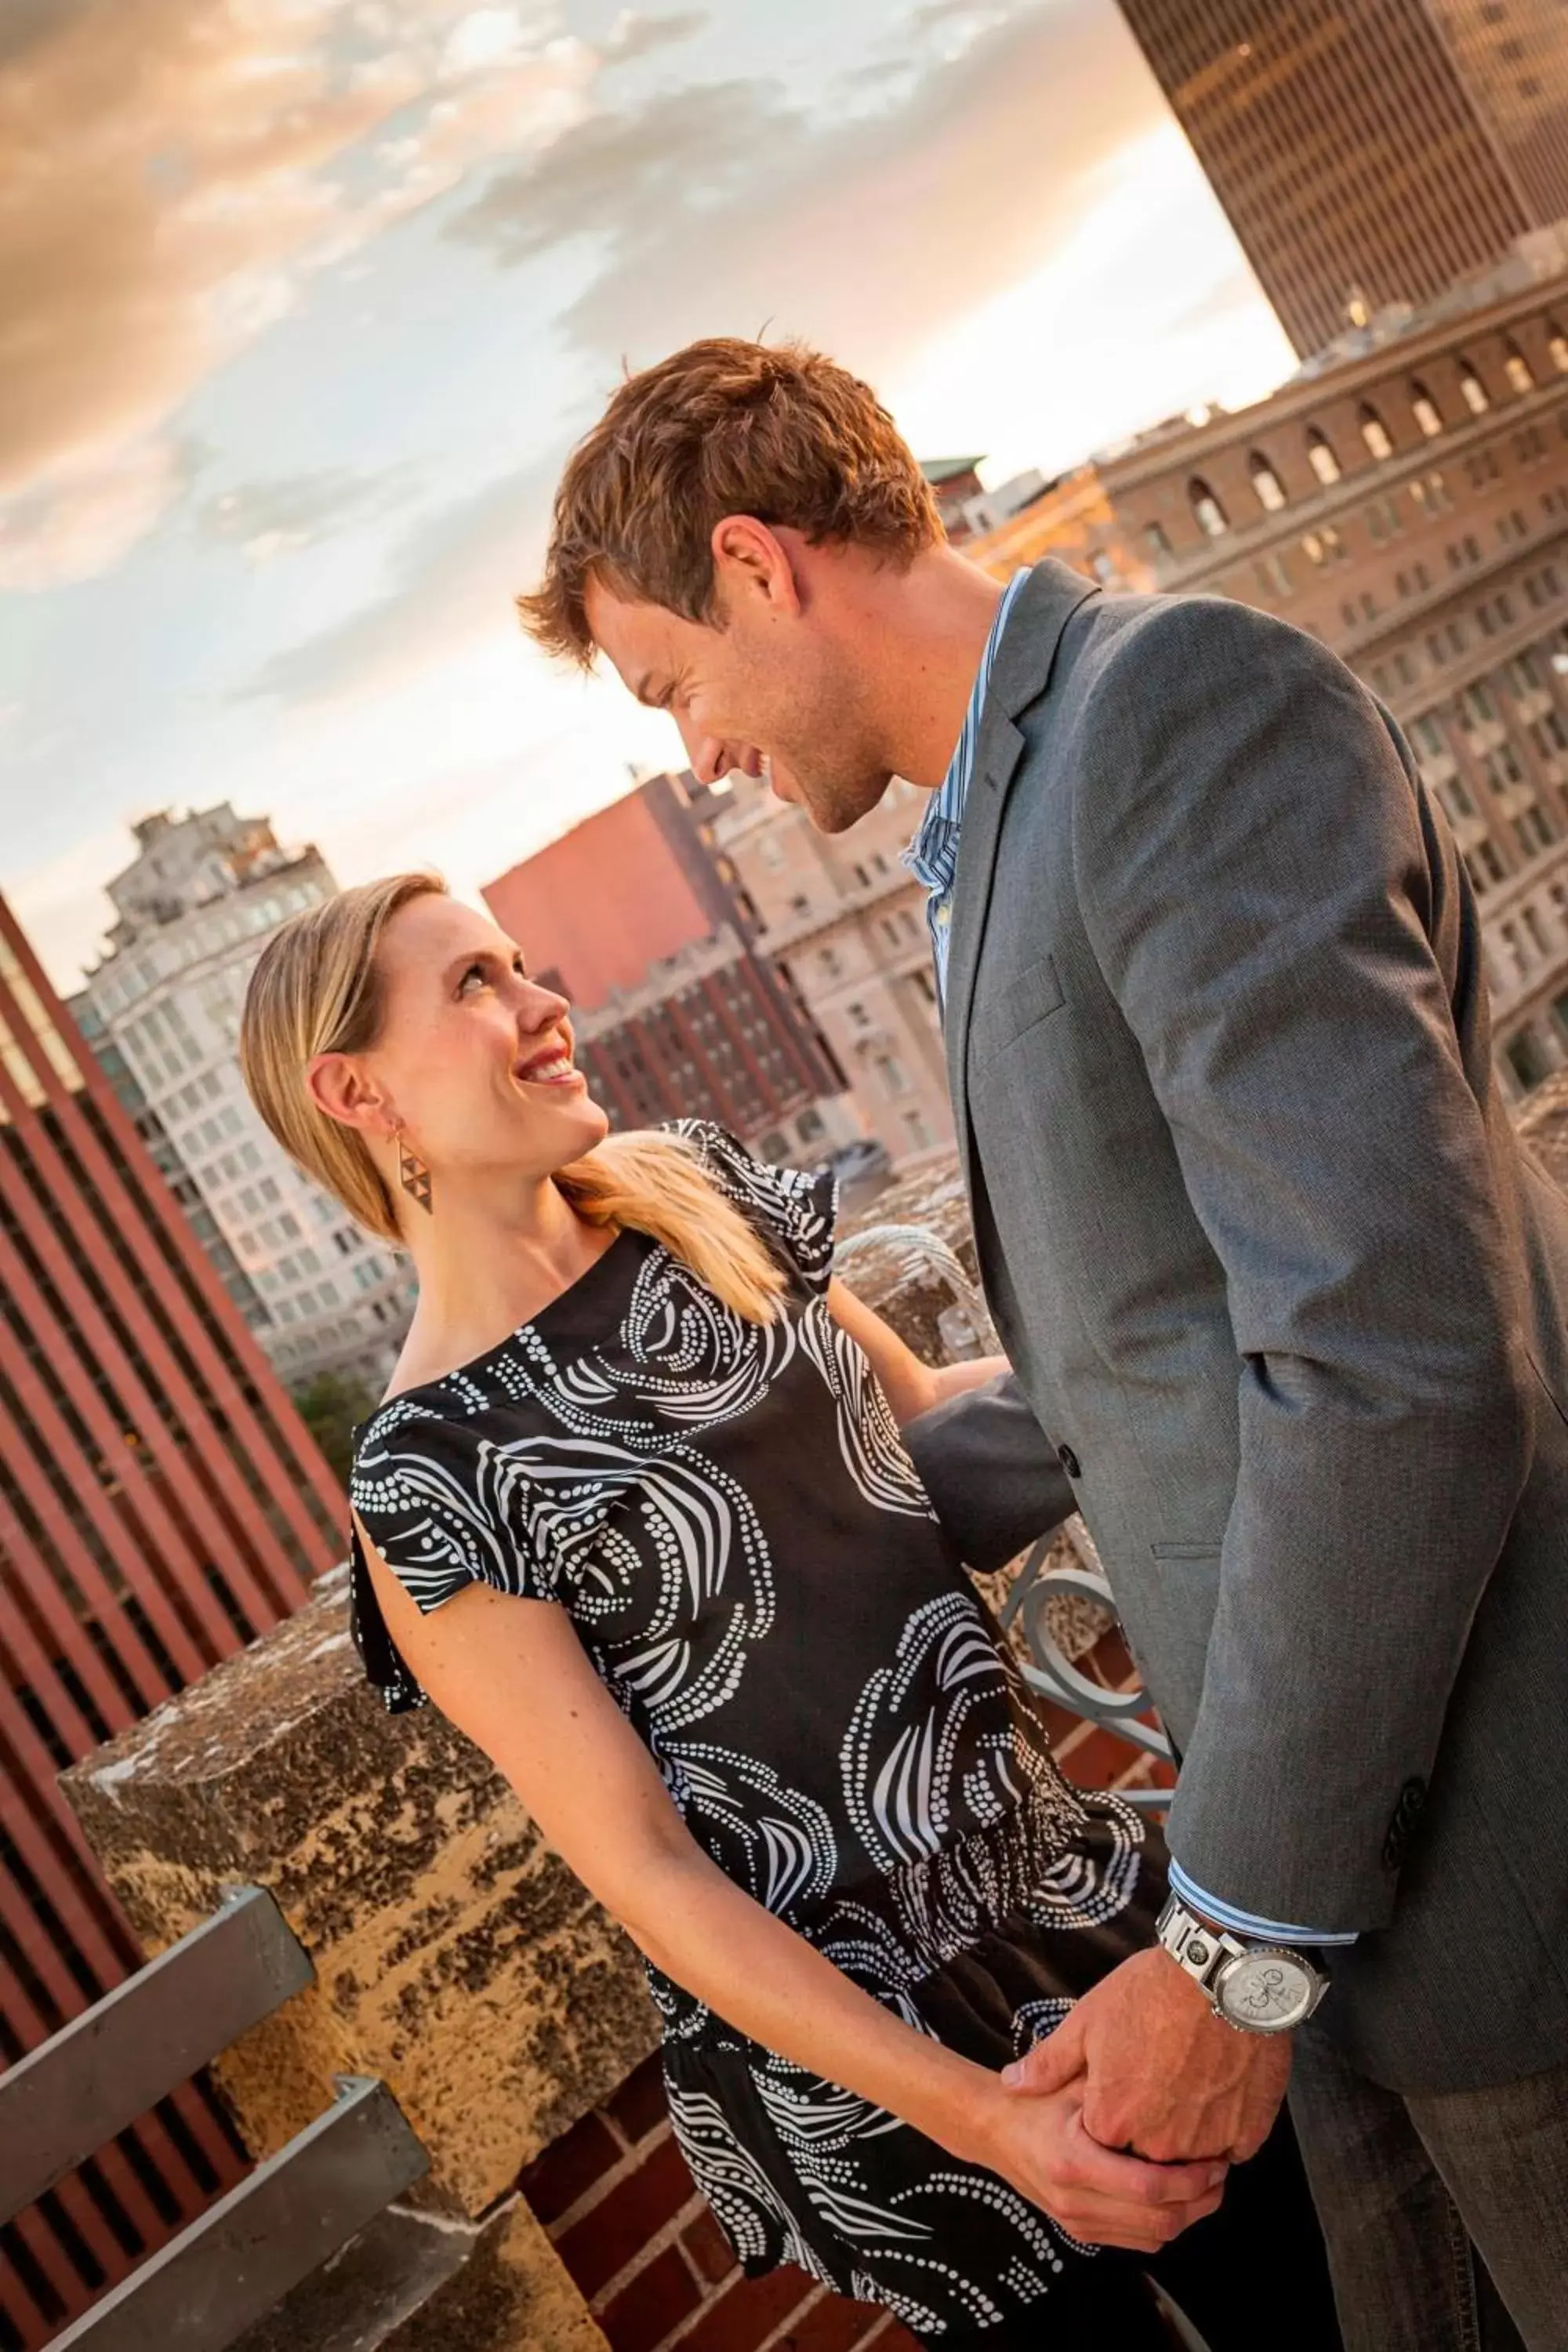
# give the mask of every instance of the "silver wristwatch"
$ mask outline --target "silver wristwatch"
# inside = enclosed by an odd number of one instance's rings
[[[1329,1987],[1325,1974],[1298,1950],[1277,1945],[1245,1941],[1212,1927],[1171,1894],[1157,1922],[1158,1942],[1204,1993],[1216,2015],[1237,2030],[1273,2035],[1293,2030],[1312,2014]]]

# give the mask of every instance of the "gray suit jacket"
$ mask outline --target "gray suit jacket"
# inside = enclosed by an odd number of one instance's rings
[[[1184,1759],[1169,1831],[1176,1857],[1214,1895],[1275,1920],[1363,1932],[1335,1963],[1323,2020],[1367,2070],[1401,2089],[1473,2086],[1568,2061],[1568,1201],[1520,1150],[1493,1086],[1477,910],[1464,866],[1394,725],[1348,670],[1309,635],[1223,600],[1107,597],[1051,562],[1033,573],[999,649],[960,845],[946,1019],[951,1082],[986,1295],[1047,1448],[1017,1407],[983,1398],[916,1433],[920,1465],[973,1552],[995,1554],[1020,1533],[1030,1477],[1040,1526],[1077,1502],[1104,1559],[1132,1649]]]

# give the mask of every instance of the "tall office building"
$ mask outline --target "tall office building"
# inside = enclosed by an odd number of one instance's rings
[[[0,900],[0,2067],[14,2062],[119,1981],[141,1958],[57,1788],[57,1774],[289,1612],[342,1550],[344,1500],[100,1067]],[[243,2158],[199,2084],[180,2091],[0,2231],[0,2347],[37,2346],[239,2174]]]
[[[1389,305],[1429,301],[1457,278],[1503,257],[1520,236],[1568,216],[1568,10],[1560,0],[1119,0],[1122,12],[1184,130],[1268,299],[1299,352],[1308,355]]]
[[[117,914],[107,950],[78,1001],[85,1026],[113,1051],[182,1161],[200,1204],[204,1230],[221,1239],[220,1272],[237,1265],[265,1312],[250,1319],[277,1370],[296,1388],[323,1371],[351,1371],[375,1382],[390,1369],[412,1309],[408,1270],[295,1168],[257,1116],[241,1080],[237,1048],[239,1016],[248,976],[267,939],[290,913],[334,892],[335,880],[316,850],[281,845],[266,819],[241,818],[226,803],[184,815],[158,812],[135,825],[138,857],[108,887]]]

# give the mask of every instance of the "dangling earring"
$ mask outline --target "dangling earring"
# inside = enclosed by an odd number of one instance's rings
[[[400,1130],[397,1136],[399,1161],[399,1175],[401,1185],[426,1212],[433,1214],[432,1181],[429,1168],[408,1148]]]

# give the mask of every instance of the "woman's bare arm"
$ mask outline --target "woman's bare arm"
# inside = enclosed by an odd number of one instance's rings
[[[835,1277],[829,1284],[826,1301],[835,1320],[855,1339],[869,1360],[900,1427],[948,1399],[981,1385],[1008,1370],[1006,1360],[998,1357],[962,1361],[935,1369],[923,1363],[890,1327],[840,1280]]]
[[[1151,2250],[1218,2202],[1213,2167],[1157,2167],[1100,2148],[1082,2130],[1076,2084],[1054,2099],[1021,2101],[1002,2090],[1000,2078],[907,2026],[722,1874],[688,1833],[648,1754],[602,1685],[563,1609],[473,1586],[425,1617],[368,1541],[369,1570],[394,1642],[435,1703],[493,1759],[554,1848],[659,1969],[752,2040],[910,2123],[957,2156],[997,2169],[1077,2237]]]

